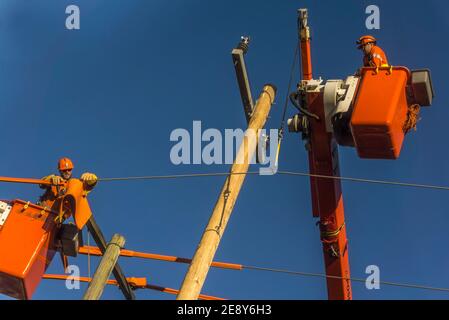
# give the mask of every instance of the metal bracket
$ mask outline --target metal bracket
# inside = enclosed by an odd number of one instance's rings
[[[332,119],[335,114],[348,112],[356,93],[356,89],[359,81],[359,77],[349,76],[345,81],[341,80],[328,80],[325,85],[323,94],[326,123],[326,128],[327,132],[331,133],[333,132]]]
[[[237,48],[232,49],[232,54],[233,62],[236,74],[241,97],[247,122],[249,123],[254,107],[248,76],[246,67],[244,57],[248,49],[249,37],[243,37],[242,35],[241,40]]]
[[[12,208],[8,203],[1,201],[0,202],[0,226],[3,226],[7,219],[10,213]]]
[[[249,79],[247,72],[244,56],[247,52],[249,47],[250,38],[246,36],[242,36],[240,42],[237,47],[232,50],[232,56],[238,84],[247,124],[250,122],[252,115],[254,111],[254,104],[253,100],[250,86]],[[256,153],[256,159],[257,163],[265,163],[265,152],[259,152],[260,147],[258,142]],[[265,136],[257,141],[264,143],[261,151],[266,151],[269,142],[268,137]]]
[[[320,77],[318,79],[304,80],[301,81],[299,85],[298,83],[298,90],[301,90],[308,93],[315,92],[322,92],[324,89],[324,83],[323,85],[324,80]]]
[[[343,112],[347,112],[352,104],[357,92],[356,91],[357,88],[360,80],[360,77],[354,76],[348,76],[345,81],[343,86],[339,94],[341,98],[337,103],[337,106],[336,113]]]
[[[331,120],[332,117],[335,113],[339,96],[339,92],[343,84],[343,80],[328,80],[325,85],[324,89],[323,98],[325,115],[326,125],[326,131],[331,134],[333,131]]]

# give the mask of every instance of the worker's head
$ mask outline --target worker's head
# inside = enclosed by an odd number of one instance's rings
[[[363,50],[364,54],[369,54],[374,46],[375,46],[377,42],[376,38],[370,35],[365,35],[361,37],[360,37],[358,41],[356,42],[358,46],[358,50],[359,49]]]
[[[62,178],[66,180],[70,179],[72,175],[72,171],[74,167],[73,163],[72,162],[69,158],[63,157],[65,158],[61,158],[58,162],[58,169]]]

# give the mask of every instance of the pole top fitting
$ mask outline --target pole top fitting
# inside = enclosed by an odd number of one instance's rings
[[[275,97],[277,92],[277,88],[274,84],[268,83],[264,85],[263,91],[268,94],[269,98],[270,96],[271,103],[274,103]]]
[[[300,9],[298,9],[298,21],[300,25],[300,28],[303,29],[307,27],[308,27],[308,10],[304,8]]]
[[[250,37],[248,36],[241,36],[241,39],[237,47],[237,48],[242,50],[244,54],[246,54],[249,48]]]
[[[241,42],[248,44],[249,44],[250,40],[250,37],[248,36],[241,36]]]
[[[308,17],[308,9],[306,8],[301,8],[297,10],[298,14],[298,15],[301,19],[305,19],[303,18],[307,19]]]
[[[301,8],[303,9],[298,9],[298,17],[297,21],[298,27],[299,36],[301,40],[302,41],[306,41],[310,39],[310,30],[308,24],[308,10],[305,8]]]

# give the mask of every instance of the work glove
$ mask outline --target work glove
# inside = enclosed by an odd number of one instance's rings
[[[96,184],[98,180],[97,176],[95,174],[89,173],[85,172],[87,173],[83,173],[80,179],[87,184],[87,185],[92,186]]]
[[[58,185],[62,184],[63,180],[62,177],[55,175],[50,175],[43,178],[42,179],[42,180],[51,182],[54,185]]]

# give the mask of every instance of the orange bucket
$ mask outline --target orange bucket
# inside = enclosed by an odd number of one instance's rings
[[[56,252],[55,243],[55,235],[57,231],[57,225],[55,221],[56,213],[37,205],[20,200],[12,200],[14,201],[0,203],[3,205],[2,216],[0,230],[0,293],[19,299],[30,299]]]
[[[410,77],[410,71],[404,67],[393,67],[392,69],[388,68],[380,68],[376,74],[376,68],[362,68],[362,78],[354,105],[351,121],[351,128],[355,144],[358,154],[361,158],[382,159],[396,159],[399,157],[405,135],[403,126],[407,118],[408,106],[407,101],[406,90]]]

